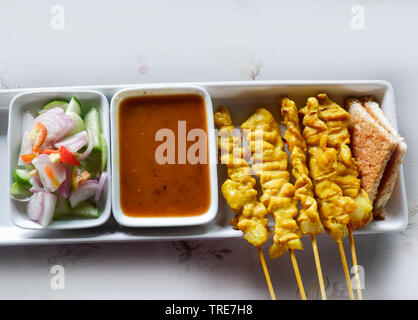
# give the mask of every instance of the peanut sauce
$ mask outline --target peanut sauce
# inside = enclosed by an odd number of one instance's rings
[[[133,217],[173,217],[194,216],[203,214],[208,210],[210,203],[210,185],[207,146],[207,141],[205,141],[205,150],[206,160],[196,164],[191,164],[188,158],[183,164],[179,159],[186,156],[179,153],[178,121],[186,121],[186,136],[192,129],[199,128],[207,134],[206,114],[204,100],[198,95],[190,94],[182,95],[145,96],[125,98],[121,103],[119,110],[120,181],[120,199],[122,210],[125,215]],[[171,129],[175,136],[175,164],[161,164],[156,161],[156,150],[162,144],[170,139],[166,138],[162,141],[156,141],[156,133],[161,129]],[[197,141],[197,137],[195,141],[185,141],[186,150]]]

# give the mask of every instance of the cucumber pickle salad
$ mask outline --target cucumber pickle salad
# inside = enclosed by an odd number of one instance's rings
[[[22,139],[17,169],[13,173],[14,182],[11,189],[11,197],[18,201],[27,201],[27,212],[29,219],[38,223],[43,227],[47,227],[53,220],[90,219],[99,217],[99,211],[97,207],[107,175],[104,171],[106,167],[107,157],[107,144],[101,130],[100,112],[95,108],[83,108],[80,102],[76,97],[72,97],[70,101],[53,101],[45,105],[35,118],[30,112],[23,113],[22,126]]]

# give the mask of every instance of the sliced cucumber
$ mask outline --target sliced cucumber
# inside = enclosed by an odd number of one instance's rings
[[[94,219],[99,217],[99,211],[97,207],[96,207],[91,203],[86,201],[80,204],[76,207],[71,209],[64,215],[58,216],[59,217],[54,217],[54,219],[59,220],[82,219]]]
[[[86,159],[79,161],[82,165],[82,170],[86,170],[87,171],[94,177],[100,175],[102,166],[102,153],[100,152],[94,151],[90,153],[90,154]]]
[[[37,169],[32,165],[34,164],[29,163],[31,164],[26,164],[23,166],[26,170],[30,172],[31,171],[35,169]]]
[[[64,199],[60,197],[58,197],[56,205],[54,214],[53,219],[60,219],[68,214],[69,210],[69,208],[68,199]]]
[[[103,134],[100,135],[101,147],[101,167],[102,171],[104,171],[106,170],[107,160],[107,145],[106,140]]]
[[[22,185],[28,187],[26,188],[30,188],[32,186],[30,182],[29,182],[31,177],[30,176],[29,171],[24,169],[15,169],[13,176],[15,181]]]
[[[16,198],[26,198],[32,195],[32,194],[26,186],[19,183],[20,182],[16,182],[12,185],[11,192],[11,196],[15,197]]]
[[[100,116],[99,111],[95,108],[91,108],[87,113],[84,119],[85,127],[88,131],[89,130],[94,140],[93,151],[101,151],[101,145],[100,136],[101,132],[100,127]]]
[[[85,128],[83,119],[77,113],[70,111],[67,110],[66,113],[73,121],[74,122],[74,126],[72,130],[68,135],[69,136],[73,135],[84,130]]]
[[[81,218],[95,218],[99,217],[99,212],[98,208],[91,203],[89,202],[83,202],[76,207],[72,209],[71,210],[71,214],[77,216]]]
[[[65,111],[67,108],[69,104],[68,101],[60,100],[54,100],[45,105],[42,109],[44,111],[48,110],[55,107],[59,107],[63,109]]]
[[[73,96],[68,104],[68,106],[66,110],[66,113],[71,112],[73,112],[80,116],[82,115],[82,106],[79,100],[74,96]]]

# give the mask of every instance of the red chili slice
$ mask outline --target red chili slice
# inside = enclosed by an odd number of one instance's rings
[[[25,162],[31,162],[36,156],[36,154],[34,153],[28,153],[30,154],[25,154],[21,155],[21,159]]]
[[[61,145],[59,148],[60,158],[61,162],[65,163],[70,165],[81,166],[80,162],[78,160],[68,149]]]
[[[36,137],[34,142],[33,144],[32,151],[35,153],[39,152],[39,149],[42,144],[44,141],[47,135],[47,128],[41,123],[39,122],[35,124],[34,129],[36,133]]]

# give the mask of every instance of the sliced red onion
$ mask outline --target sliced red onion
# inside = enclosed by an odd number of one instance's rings
[[[18,160],[18,165],[23,165],[21,166],[28,164],[21,159],[21,155],[31,153],[32,151],[32,142],[27,136],[33,125],[34,117],[28,112],[27,112],[23,114],[22,119],[22,138],[21,147]]]
[[[43,212],[41,216],[38,220],[42,227],[46,227],[51,223],[55,210],[57,200],[57,196],[52,193],[44,192],[43,193],[44,197],[43,208]]]
[[[84,183],[80,185],[78,189],[72,193],[69,199],[69,200],[71,207],[76,207],[76,206],[92,197],[96,194],[98,187],[98,182],[94,180],[89,180]]]
[[[68,199],[70,195],[70,189],[71,183],[70,170],[67,166],[66,168],[66,177],[62,184],[60,186],[57,191],[61,197],[61,198],[66,199]]]
[[[31,178],[29,182],[30,182],[32,186],[29,190],[29,191],[33,193],[38,192],[44,191],[42,184],[42,183],[38,174]]]
[[[34,123],[41,122],[47,129],[47,135],[44,142],[47,145],[53,142],[59,141],[63,138],[72,130],[74,126],[74,122],[69,116],[65,114],[63,109],[58,107],[54,107],[41,114],[36,118],[34,119]]]
[[[89,143],[87,149],[81,154],[78,157],[79,160],[83,160],[87,158],[90,154],[93,148],[94,144],[94,140],[92,135],[90,131],[90,130],[87,129]]]
[[[27,213],[30,219],[34,221],[39,221],[43,213],[44,209],[44,196],[45,192],[39,192],[35,194],[29,202],[27,208]]]
[[[55,207],[57,203],[57,197],[54,193],[44,192],[44,211],[42,215],[40,220],[38,221],[42,227],[46,228],[51,222],[53,217],[54,217]]]
[[[99,180],[97,190],[94,198],[94,202],[97,204],[99,200],[102,193],[107,176],[107,174],[106,172],[102,172]]]
[[[30,219],[39,223],[41,226],[46,227],[49,225],[52,220],[54,214],[57,198],[54,194],[47,192],[39,192],[34,195],[29,203],[28,202],[27,212]]]
[[[26,131],[23,133],[23,137],[20,151],[18,161],[18,165],[22,166],[27,165],[31,162],[25,162],[21,157],[22,155],[32,153],[32,143],[30,139],[29,140],[27,136],[29,132],[30,131]]]
[[[47,154],[41,154],[31,161],[38,171],[42,184],[46,190],[52,192],[56,191],[66,178],[66,168],[64,164],[60,163],[52,163],[49,158]],[[45,171],[47,165],[50,167],[60,185],[55,185],[48,176]]]
[[[87,133],[86,131],[82,131],[78,133],[77,133],[62,140],[54,144],[55,148],[59,148],[62,145],[67,148],[70,152],[76,152],[86,145],[87,143]]]

